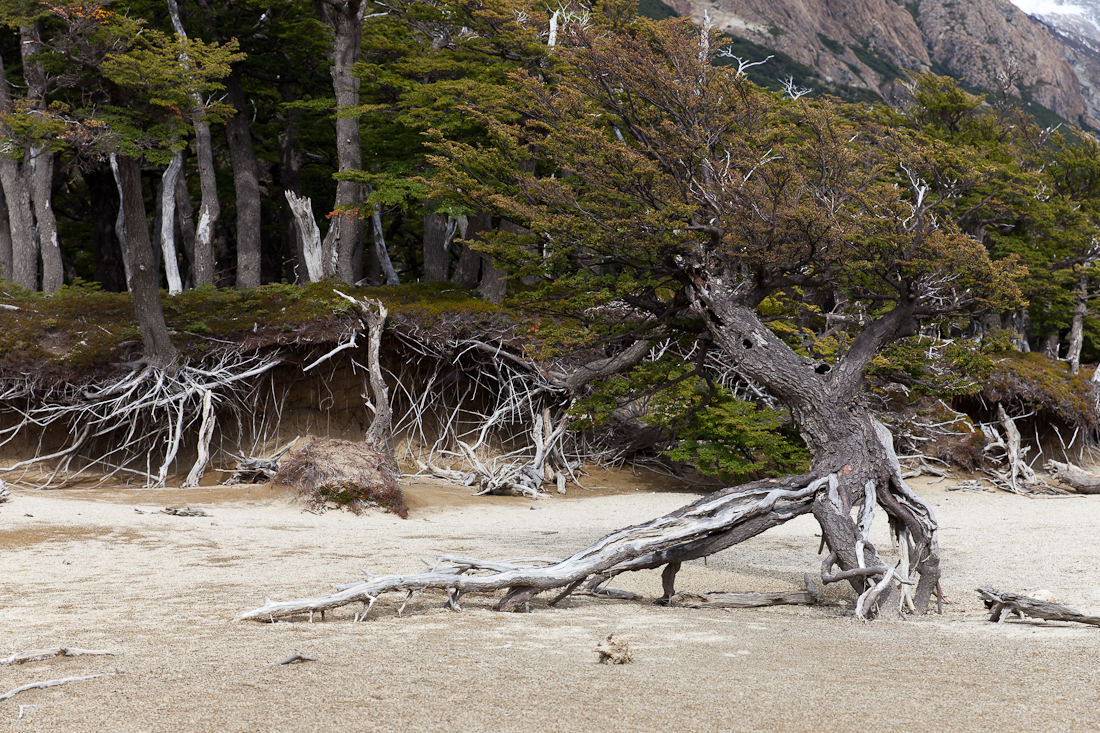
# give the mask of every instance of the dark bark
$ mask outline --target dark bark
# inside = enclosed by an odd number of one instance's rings
[[[185,164],[176,180],[175,192],[176,210],[176,219],[179,232],[179,243],[185,255],[187,267],[183,274],[183,279],[186,287],[192,288],[196,285],[195,278],[195,245],[196,235],[194,209],[188,188],[186,176],[186,158]]]
[[[487,212],[479,212],[469,217],[466,236],[461,244],[461,251],[451,281],[469,288],[475,287],[478,283],[482,262],[484,256],[471,248],[471,243],[479,238],[480,233],[490,230],[492,226],[491,215]]]
[[[12,280],[12,241],[8,217],[7,204],[3,194],[3,188],[0,184],[0,280]]]
[[[298,110],[291,109],[286,112],[283,130],[278,137],[280,162],[279,167],[279,190],[292,192],[296,196],[301,196],[301,157],[297,148],[299,123],[301,115]],[[283,213],[283,233],[282,244],[284,265],[288,282],[301,283],[308,282],[301,235],[299,231],[296,217],[291,207],[280,208]],[[283,101],[292,101],[296,98],[290,85],[283,83],[279,88]]]
[[[238,71],[234,71],[226,81],[228,102],[237,111],[226,122],[226,130],[233,173],[236,198],[237,230],[237,287],[252,288],[259,287],[261,283],[261,199],[258,168],[246,110],[247,106]]]
[[[150,364],[159,368],[169,368],[174,364],[177,353],[171,341],[164,317],[153,258],[153,251],[142,193],[140,163],[137,159],[128,156],[117,155],[117,164],[124,216],[125,237],[130,265],[130,282],[135,312],[143,342],[145,360]]]
[[[126,278],[120,249],[115,230],[116,214],[119,207],[116,184],[113,177],[105,166],[86,173],[84,177],[88,190],[93,228],[93,241],[96,265],[95,277],[105,290],[112,292],[124,292],[127,288]]]
[[[423,245],[424,281],[429,282],[438,282],[447,280],[449,267],[448,238],[449,229],[448,224],[449,217],[445,214],[430,213],[424,215],[423,230]]]

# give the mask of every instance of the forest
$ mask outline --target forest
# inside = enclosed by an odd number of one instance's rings
[[[1004,88],[977,95],[956,79],[914,71],[899,97],[874,103],[814,93],[790,76],[759,87],[768,60],[742,57],[708,24],[646,19],[630,1],[539,8],[517,2],[265,2],[134,4],[4,1],[0,56],[0,279],[0,444],[34,448],[5,472],[47,466],[33,481],[56,486],[81,475],[138,475],[151,485],[197,485],[213,457],[236,460],[236,475],[295,484],[318,505],[372,502],[403,512],[395,488],[400,471],[423,472],[491,493],[565,491],[587,464],[647,463],[676,474],[694,471],[729,486],[674,513],[609,535],[565,561],[545,566],[471,565],[368,583],[303,603],[268,603],[250,619],[319,611],[397,591],[439,586],[453,595],[508,589],[498,607],[515,611],[546,590],[594,589],[621,572],[662,567],[666,601],[682,562],[708,556],[803,514],[814,514],[829,552],[821,577],[853,585],[861,619],[887,608],[924,612],[939,591],[939,546],[934,512],[905,484],[906,471],[987,470],[995,485],[1013,492],[1063,491],[1035,473],[1034,462],[1078,491],[1096,493],[1096,481],[1080,468],[1097,438],[1097,384],[1084,364],[1098,361],[1100,144],[1069,126],[1040,126]],[[325,379],[329,405],[367,405],[354,441],[316,440],[280,465],[283,409],[310,379]],[[900,569],[885,562],[867,537],[877,507],[884,510],[903,559]]]

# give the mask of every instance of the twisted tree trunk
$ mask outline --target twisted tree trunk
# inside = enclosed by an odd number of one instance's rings
[[[560,589],[551,606],[583,585],[591,590],[619,573],[665,566],[662,577],[665,600],[675,595],[675,577],[682,563],[721,551],[800,515],[813,512],[829,552],[821,570],[824,583],[848,581],[857,592],[856,614],[863,619],[907,609],[925,613],[940,576],[937,525],[932,510],[904,484],[889,431],[875,420],[859,398],[863,367],[878,349],[907,328],[911,312],[901,307],[870,324],[832,371],[797,354],[765,327],[748,303],[739,302],[732,292],[714,294],[712,289],[696,288],[694,307],[703,318],[713,339],[736,363],[743,374],[763,385],[788,405],[814,458],[809,474],[764,480],[719,491],[663,517],[612,533],[566,559],[546,564],[489,562],[445,557],[430,571],[408,575],[371,576],[368,580],[346,586],[330,596],[268,603],[237,618],[262,620],[305,612],[322,611],[355,602],[372,604],[380,593],[432,588],[450,591],[452,608],[463,593],[509,590],[498,604],[499,610],[520,610],[543,591]],[[901,552],[901,567],[895,568],[882,559],[868,537],[877,505],[884,509]]]

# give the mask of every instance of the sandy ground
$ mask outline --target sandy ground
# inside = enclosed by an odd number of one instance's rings
[[[389,514],[305,513],[266,487],[215,487],[182,491],[109,490],[20,492],[0,510],[0,657],[31,648],[65,645],[114,651],[118,656],[56,659],[0,668],[0,693],[30,682],[105,672],[119,674],[21,693],[0,704],[0,730],[23,731],[691,731],[1100,730],[1100,628],[1045,622],[990,623],[973,589],[980,585],[1019,592],[1049,589],[1060,601],[1086,612],[1100,613],[1100,497],[1030,499],[999,493],[947,492],[942,484],[916,487],[935,506],[942,528],[945,613],[903,621],[859,622],[851,616],[851,594],[844,588],[829,589],[838,606],[726,610],[665,609],[651,604],[580,597],[525,615],[489,611],[490,599],[466,601],[462,613],[442,610],[440,594],[416,597],[398,618],[398,598],[379,601],[367,623],[351,623],[352,608],[340,609],[322,622],[230,623],[231,617],[271,599],[320,595],[369,571],[412,570],[441,552],[486,558],[565,555],[612,529],[664,513],[694,498],[652,477],[603,477],[617,488],[533,502],[519,498],[469,497],[465,488],[408,485],[412,514],[405,522]],[[817,526],[805,516],[704,562],[686,564],[677,584],[681,590],[776,590],[800,588],[802,573],[819,569]],[[633,645],[636,662],[623,666],[598,665],[594,647],[609,631],[624,634]],[[619,577],[613,585],[654,597],[660,592],[659,574],[649,571]],[[135,513],[171,505],[203,507],[207,519]],[[320,660],[249,673],[299,650]]]

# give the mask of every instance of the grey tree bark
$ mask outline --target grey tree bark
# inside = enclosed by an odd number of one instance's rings
[[[175,194],[176,216],[180,237],[180,245],[184,252],[190,270],[184,280],[185,287],[192,287],[196,285],[194,274],[195,270],[195,244],[196,234],[194,214],[194,209],[188,189],[186,174],[186,162],[176,179]]]
[[[258,168],[247,115],[247,105],[238,71],[234,71],[226,81],[228,101],[237,112],[226,121],[226,130],[233,173],[236,198],[237,228],[237,287],[252,288],[259,287],[261,283],[261,199]]]
[[[341,173],[362,169],[362,159],[358,117],[344,114],[359,105],[359,82],[353,71],[354,64],[358,62],[361,47],[362,27],[367,5],[365,0],[322,0],[323,21],[333,30],[332,65],[331,72],[337,107],[336,132],[338,169]],[[353,283],[359,279],[359,269],[356,262],[356,253],[361,246],[361,227],[357,216],[338,213],[332,217],[330,227],[324,241],[326,275],[335,275],[342,281]],[[361,203],[363,196],[362,188],[358,183],[343,180],[338,181],[334,211],[353,209]]]
[[[162,175],[162,182],[159,188],[160,198],[158,204],[160,209],[159,226],[159,240],[170,295],[176,295],[182,292],[183,286],[180,274],[175,236],[176,224],[176,187],[178,178],[183,165],[183,153],[178,150]]]
[[[4,138],[8,131],[0,125],[0,185],[3,189],[8,211],[9,231],[12,242],[12,257],[11,280],[21,287],[35,291],[38,286],[38,248],[34,225],[30,191],[24,172],[24,167],[13,157],[19,153],[9,137]],[[2,59],[0,59],[0,112],[8,113],[13,112],[14,106]]]
[[[300,112],[294,109],[286,110],[283,130],[278,137],[280,161],[279,171],[281,188],[297,196],[301,195],[301,157],[297,147]],[[308,281],[306,274],[302,238],[298,228],[297,217],[290,208],[284,210],[283,259],[289,281],[300,283]],[[294,91],[289,84],[280,84],[280,95],[284,101],[293,101],[295,97]]]
[[[469,217],[466,234],[463,238],[462,247],[451,281],[469,288],[474,288],[478,283],[484,255],[470,248],[471,241],[477,240],[480,234],[493,228],[491,216],[488,212],[479,212]]]
[[[44,292],[55,292],[62,286],[64,277],[56,219],[52,207],[52,193],[54,169],[54,154],[44,143],[28,146],[24,161],[24,168],[27,172],[31,197],[33,204],[39,251],[42,267],[42,288]],[[21,51],[24,68],[24,78],[27,84],[27,99],[39,113],[46,113],[47,83],[45,69],[37,57],[43,49],[37,22],[20,27]]]
[[[423,246],[424,282],[434,282],[447,281],[449,274],[448,234],[453,234],[453,228],[448,226],[449,217],[445,214],[431,213],[424,215],[423,224]]]
[[[126,247],[130,264],[130,284],[136,317],[142,337],[145,360],[152,366],[163,369],[171,368],[175,361],[177,352],[172,342],[165,322],[154,263],[152,247],[141,189],[140,160],[120,154],[116,156],[118,181],[121,193]]]

